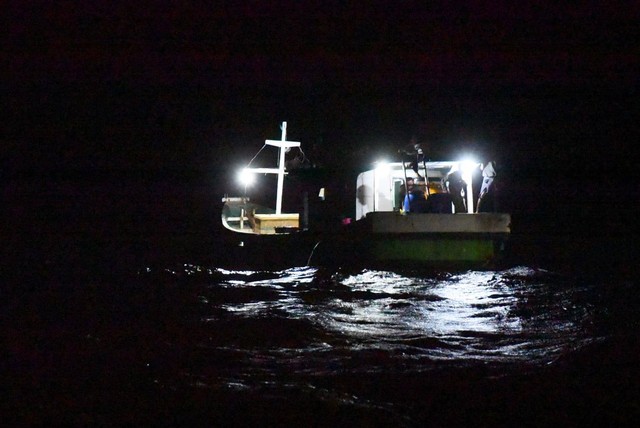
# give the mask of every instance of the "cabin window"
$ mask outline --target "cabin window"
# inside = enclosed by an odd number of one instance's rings
[[[403,205],[404,190],[404,180],[400,179],[394,179],[393,184],[393,211],[397,211],[401,209]]]

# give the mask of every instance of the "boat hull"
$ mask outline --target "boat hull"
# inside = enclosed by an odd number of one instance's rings
[[[510,234],[511,218],[509,214],[503,213],[452,214],[415,213],[403,214],[396,212],[373,212],[357,222],[363,233],[378,234],[405,235],[428,234],[457,235]]]
[[[496,213],[466,214],[417,214],[401,215],[400,213],[378,212],[367,216],[362,225],[363,247],[366,253],[374,261],[380,263],[395,264],[399,263],[415,265],[480,267],[494,265],[502,256],[510,231],[510,214]]]
[[[403,215],[391,212],[375,212],[358,221],[342,234],[323,241],[311,259],[315,264],[352,265],[363,267],[414,267],[451,269],[456,268],[490,268],[495,266],[502,260],[510,233],[510,215],[501,213],[467,214],[421,214]]]
[[[442,234],[421,234],[419,235],[400,236],[388,235],[375,235],[367,237],[361,246],[368,257],[374,264],[390,266],[396,265],[434,267],[459,267],[463,268],[478,267],[493,267],[502,257],[507,236],[499,235],[473,236],[449,236]]]
[[[234,253],[233,259],[247,265],[278,266],[282,267],[308,265],[319,266],[369,268],[425,268],[445,269],[494,268],[502,260],[510,233],[510,214],[496,213],[466,214],[414,214],[404,215],[394,212],[374,212],[350,225],[322,231],[306,230],[288,234],[260,235],[241,233],[231,233],[238,238],[228,253]]]

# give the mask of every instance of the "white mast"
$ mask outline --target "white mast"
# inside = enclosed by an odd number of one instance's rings
[[[281,140],[265,140],[265,144],[277,147],[279,148],[279,162],[278,169],[263,169],[259,172],[274,173],[278,174],[276,209],[276,214],[281,214],[284,178],[285,172],[285,152],[292,147],[300,147],[300,142],[286,141],[286,130],[287,122],[282,122],[282,135]]]

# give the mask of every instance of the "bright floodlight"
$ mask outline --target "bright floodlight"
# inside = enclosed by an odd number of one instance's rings
[[[238,174],[238,179],[242,185],[247,186],[248,186],[252,185],[255,181],[255,176],[253,172],[249,171],[246,169],[242,169]]]
[[[387,172],[389,171],[390,167],[389,163],[386,160],[382,159],[384,160],[379,160],[374,163],[375,165],[375,170],[380,173]]]
[[[469,175],[477,168],[478,164],[479,163],[474,160],[470,158],[465,158],[464,160],[460,161],[460,168],[461,172],[465,175]]]
[[[473,172],[478,166],[478,162],[470,158],[466,158],[459,162],[459,166],[461,173],[461,177],[463,181],[467,183],[467,187],[465,190],[466,195],[467,211],[470,214],[474,212],[474,203],[472,191]]]

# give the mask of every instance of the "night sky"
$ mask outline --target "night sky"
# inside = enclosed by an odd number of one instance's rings
[[[2,46],[2,173],[5,178],[5,195],[26,198],[21,182],[55,179],[96,182],[93,199],[104,207],[119,199],[137,200],[141,194],[128,194],[122,176],[165,180],[189,178],[206,184],[211,200],[227,190],[229,171],[247,162],[267,139],[279,139],[281,121],[288,121],[288,139],[301,141],[308,157],[317,165],[359,170],[381,157],[390,158],[415,137],[434,161],[470,151],[483,160],[497,160],[521,192],[535,191],[558,195],[555,200],[579,199],[578,186],[610,191],[623,184],[622,199],[637,200],[638,186],[634,180],[632,149],[638,141],[639,7],[632,2],[580,2],[578,6],[549,2],[371,2],[365,7],[356,2],[60,2],[13,2],[3,5]],[[154,188],[154,199],[166,201],[162,186]],[[107,200],[94,196],[112,182]],[[52,200],[61,189],[44,187]],[[517,197],[518,206],[541,206],[538,200],[523,205]],[[31,208],[13,211],[18,218]],[[149,222],[141,220],[130,231]],[[78,199],[71,190],[66,199]],[[153,201],[149,212],[161,205]]]
[[[471,2],[424,3],[420,2],[373,2],[365,7],[345,2],[142,2],[56,2],[41,4],[14,2],[3,9],[3,145],[27,161],[53,168],[210,168],[252,155],[265,138],[278,138],[280,121],[289,121],[289,136],[317,149],[320,157],[332,150],[372,158],[417,139],[437,158],[467,145],[489,157],[515,157],[519,160],[543,157],[569,161],[588,147],[608,160],[625,160],[610,151],[624,151],[632,126],[637,138],[638,8],[621,3],[584,2],[577,6],[520,2]]]

